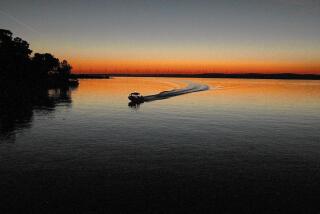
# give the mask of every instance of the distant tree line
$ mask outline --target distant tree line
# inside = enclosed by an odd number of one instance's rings
[[[0,82],[13,81],[19,81],[37,83],[55,82],[59,82],[68,81],[70,76],[72,67],[66,60],[61,61],[49,53],[43,53],[45,54],[37,53],[31,55],[33,51],[29,47],[28,42],[18,37],[14,37],[11,31],[3,29],[0,29]]]

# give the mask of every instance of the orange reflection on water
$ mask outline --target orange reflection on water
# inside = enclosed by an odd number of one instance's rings
[[[245,108],[250,108],[250,106],[259,106],[268,109],[277,108],[277,107],[290,109],[301,108],[313,108],[315,109],[320,107],[320,81],[300,80],[274,80],[252,79],[254,80],[246,79],[194,79],[194,80],[210,86],[212,90],[206,93],[199,93],[197,98],[202,100],[202,103],[210,104],[214,103],[228,106],[232,105],[237,106],[241,106]]]
[[[204,84],[210,86],[210,90],[174,97],[167,100],[157,101],[157,104],[176,105],[189,105],[195,107],[203,107],[208,109],[209,111],[217,107],[224,108],[241,108],[249,110],[256,108],[262,108],[266,110],[279,109],[306,109],[310,108],[315,109],[320,108],[320,81],[290,80],[261,80],[239,79],[215,79],[193,78],[127,78],[124,77],[101,80],[81,80],[79,89],[72,95],[78,99],[87,99],[87,101],[81,100],[85,102],[95,102],[97,103],[107,101],[115,103],[120,101],[127,102],[127,95],[132,92],[137,91],[145,95],[156,94],[160,92],[184,87],[188,85],[188,82],[192,82]]]
[[[137,91],[144,94],[152,94],[157,93],[160,91],[171,90],[177,88],[186,87],[187,83],[176,80],[165,78],[130,78],[119,77],[115,78],[99,80],[93,80],[95,79],[85,80],[85,79],[80,81],[81,85],[80,89],[82,93],[91,93],[111,96],[119,94],[127,94],[132,92]]]

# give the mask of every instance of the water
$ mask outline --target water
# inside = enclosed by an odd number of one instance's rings
[[[24,213],[131,213],[135,212],[150,213],[176,213],[180,211],[188,213],[206,213],[215,211],[219,213],[286,213],[290,212],[305,213],[320,213],[319,199],[320,191],[320,88],[320,81],[280,80],[200,79],[158,78],[114,78],[105,80],[81,80],[78,88],[71,90],[52,90],[29,102],[19,99],[11,102],[1,103],[0,120],[0,205],[3,214],[13,211]],[[207,85],[209,90],[153,101],[129,107],[127,95],[135,90],[145,95],[150,95],[165,91],[187,87],[190,83],[200,85]]]

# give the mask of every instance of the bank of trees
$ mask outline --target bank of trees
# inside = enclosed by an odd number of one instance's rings
[[[72,66],[65,60],[61,61],[57,58],[55,58],[52,54],[48,53],[40,54],[42,53],[36,53],[32,54],[33,51],[29,48],[28,42],[18,37],[14,37],[11,31],[3,29],[0,29],[0,81],[14,81],[35,82],[39,82],[44,83],[47,81],[67,81],[70,77]]]

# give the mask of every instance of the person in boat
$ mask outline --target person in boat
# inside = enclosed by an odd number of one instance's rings
[[[144,101],[144,97],[137,92],[132,92],[134,93],[129,94],[128,99],[133,102],[136,103],[143,103]]]

